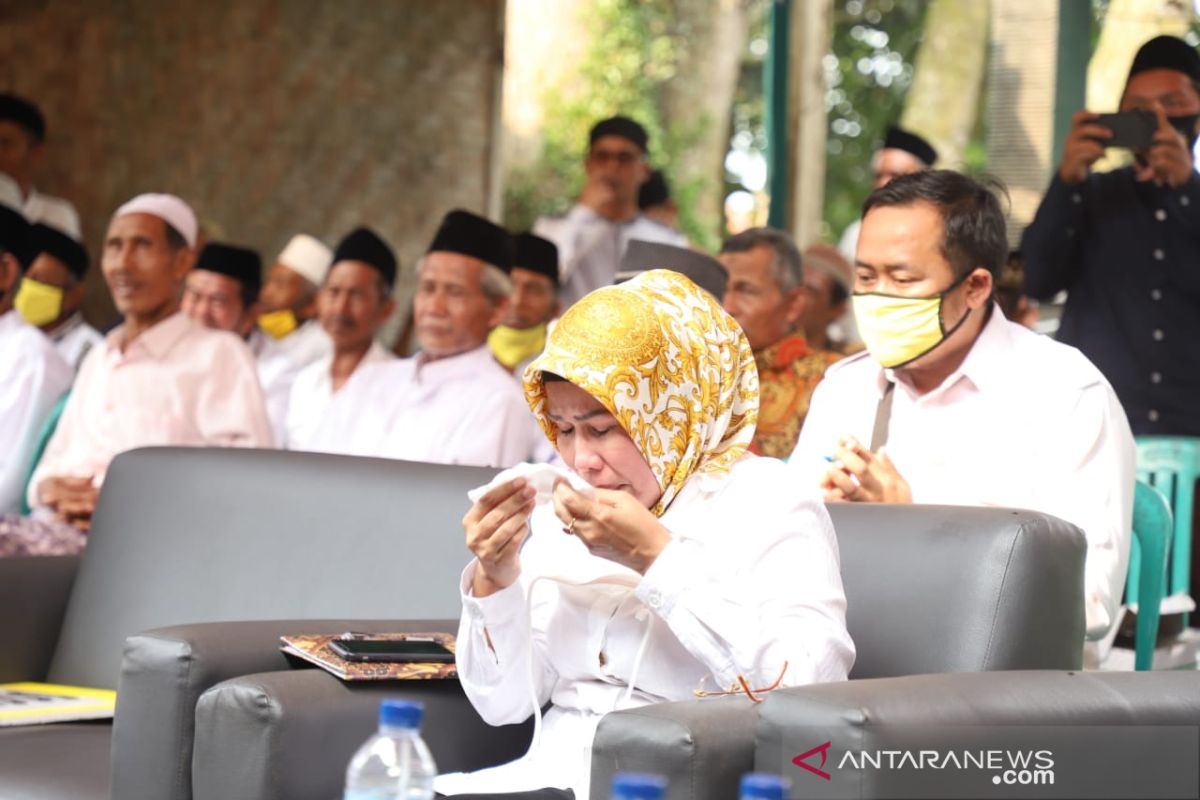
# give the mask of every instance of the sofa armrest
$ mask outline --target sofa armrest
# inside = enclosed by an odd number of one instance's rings
[[[0,617],[0,682],[44,681],[60,631],[71,588],[79,561],[78,556],[17,556],[0,559],[0,607],[6,611]]]
[[[668,800],[720,800],[737,796],[740,777],[752,769],[754,761],[754,736],[758,708],[745,697],[736,696],[699,700],[657,704],[610,713],[601,719],[594,738],[591,767],[590,797],[601,798],[609,796],[613,774],[624,771],[649,772],[664,775],[668,782]]]
[[[918,675],[795,687],[770,693],[760,707],[754,768],[790,776],[797,792],[826,797],[983,797],[1003,780],[1009,753],[1048,753],[1056,796],[1098,797],[1192,796],[1200,769],[1200,672],[1117,673],[1058,671],[1001,671]],[[989,760],[983,768],[919,768],[871,764],[860,754],[923,753],[999,753],[998,767]],[[828,778],[794,764],[792,759],[807,753],[804,763],[825,772]],[[1032,770],[1046,766],[1040,758]]]
[[[529,746],[532,724],[489,727],[475,712],[457,680],[343,682],[320,669],[250,675],[223,682],[203,693],[197,704],[192,779],[195,800],[238,798],[242,800],[326,800],[341,796],[346,768],[355,750],[377,727],[380,700],[395,697],[417,700],[426,705],[422,733],[441,772],[473,770],[519,758]]]
[[[340,633],[349,630],[372,632],[457,631],[457,620],[368,620],[286,620],[190,624],[154,629],[128,638],[125,642],[113,731],[113,796],[135,800],[185,800],[191,796],[191,760],[196,701],[206,689],[224,680],[252,673],[290,669],[290,664],[279,648],[281,635]]]

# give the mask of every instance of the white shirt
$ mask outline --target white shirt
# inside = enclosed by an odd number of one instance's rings
[[[331,369],[333,357],[332,353],[301,369],[293,381],[286,413],[286,448],[293,450],[312,450],[315,444],[315,437],[334,398]],[[395,356],[389,352],[376,341],[372,341],[370,347],[350,377],[336,394],[340,396],[357,380],[364,367],[370,364],[395,360]]]
[[[10,310],[0,315],[0,514],[17,512],[20,507],[21,493],[31,465],[30,460],[44,421],[63,393],[70,387],[73,371],[39,330],[25,322],[16,311]]]
[[[744,676],[752,688],[768,687],[782,677],[781,686],[846,680],[856,652],[845,627],[845,604],[836,538],[827,511],[813,492],[796,492],[790,470],[778,460],[749,456],[738,462],[724,480],[694,475],[660,519],[673,538],[644,575],[590,554],[578,538],[564,534],[550,504],[537,507],[531,518],[531,535],[521,552],[521,577],[514,585],[482,599],[470,596],[476,561],[468,565],[461,578],[463,610],[457,641],[457,665],[462,688],[484,720],[493,725],[522,722],[548,701],[553,704],[529,753],[511,763],[474,773],[441,775],[434,786],[441,794],[509,792],[546,787],[573,788],[577,800],[587,800],[592,740],[600,718],[611,711],[659,702],[693,700],[695,690],[722,691]]]
[[[260,384],[262,388],[268,414],[276,442],[283,443],[286,439],[286,426],[288,405],[293,384],[301,368],[290,359],[276,341],[256,327],[251,332],[247,340],[247,344],[255,358]]]
[[[61,324],[47,334],[62,357],[73,369],[78,370],[84,358],[91,348],[103,341],[103,335],[85,321],[80,312],[75,312]]]
[[[532,416],[519,384],[494,358],[487,344],[461,354],[429,361],[423,354],[367,368],[335,398],[313,442],[314,449],[327,452],[439,463],[508,467],[529,459],[537,439]]]
[[[243,341],[233,333],[211,330],[178,312],[141,333],[122,350],[123,326],[114,330],[85,357],[58,425],[31,480],[28,496],[30,507],[38,507],[38,485],[48,477],[91,477],[98,487],[112,459],[118,454],[139,447],[167,445],[271,447],[273,440],[251,354]]]
[[[39,193],[34,187],[25,199],[23,209],[25,217],[31,224],[40,222],[57,229],[78,241],[82,238],[79,216],[71,203],[63,199]]]
[[[1088,638],[1102,637],[1115,621],[1124,586],[1129,553],[1135,468],[1135,444],[1124,412],[1110,385],[1092,363],[1076,349],[1034,333],[1005,319],[997,306],[960,368],[933,391],[920,396],[902,381],[896,383],[886,450],[900,474],[908,481],[915,503],[1025,508],[1051,514],[1080,527],[1088,539],[1085,586]],[[833,453],[839,438],[850,434],[869,447],[879,398],[893,374],[862,353],[831,366],[815,392],[790,465],[801,472],[801,486],[815,486],[830,465],[824,458]]]
[[[564,309],[592,290],[612,284],[629,241],[635,239],[684,247],[688,241],[682,234],[639,213],[627,222],[614,222],[577,203],[564,216],[539,218],[533,228],[533,233],[553,241],[559,250],[561,285],[559,295]]]
[[[283,353],[301,369],[323,359],[333,355],[333,342],[320,325],[316,318],[303,322],[293,332],[276,341]]]

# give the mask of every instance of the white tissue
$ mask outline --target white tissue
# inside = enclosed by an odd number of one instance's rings
[[[537,492],[535,500],[536,505],[552,502],[554,484],[559,479],[565,479],[574,490],[593,500],[596,496],[594,488],[578,475],[560,466],[542,463],[535,464],[522,463],[498,473],[489,484],[468,491],[468,497],[472,503],[476,502],[493,488],[520,477],[525,479],[529,485],[535,488]]]

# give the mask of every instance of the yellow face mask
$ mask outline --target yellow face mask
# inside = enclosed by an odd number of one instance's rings
[[[855,293],[852,297],[853,312],[859,333],[869,353],[884,369],[901,367],[930,352],[958,329],[970,313],[969,308],[951,328],[947,329],[943,320],[942,307],[945,296],[962,282],[961,278],[943,292],[933,296],[916,298],[874,293]]]
[[[61,316],[64,294],[64,289],[36,281],[28,278],[24,278],[14,299],[14,307],[29,324],[39,327],[52,323]]]
[[[488,343],[496,359],[507,368],[511,370],[524,361],[541,353],[545,345],[547,327],[545,323],[524,329],[517,329],[502,325],[494,328],[489,335]]]
[[[258,325],[262,330],[275,339],[281,339],[295,331],[299,324],[294,312],[290,309],[284,309],[267,313],[260,316],[257,321]]]

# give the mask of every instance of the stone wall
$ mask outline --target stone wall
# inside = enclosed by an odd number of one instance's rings
[[[414,265],[443,213],[457,206],[488,213],[496,198],[494,145],[503,57],[504,0],[104,0],[6,0],[0,7],[0,88],[30,97],[40,104],[48,119],[50,148],[37,182],[41,190],[70,199],[80,211],[87,246],[96,265],[108,216],[120,202],[142,191],[171,191],[189,200],[214,237],[259,248],[268,263],[293,232],[308,231],[331,243],[357,224],[369,224],[394,245],[401,262],[402,297],[411,284]],[[88,315],[100,324],[110,321],[113,312],[97,268],[89,277]]]

